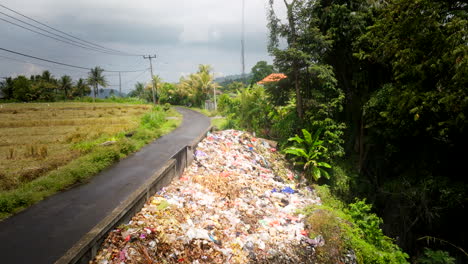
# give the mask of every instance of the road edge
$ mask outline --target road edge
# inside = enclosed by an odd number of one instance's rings
[[[179,150],[170,160],[166,161],[162,167],[150,178],[136,190],[123,202],[88,232],[77,242],[60,258],[53,263],[58,264],[66,264],[87,263],[95,257],[100,247],[111,230],[121,224],[129,221],[144,205],[149,198],[162,188],[170,184],[173,178],[178,177],[183,173],[184,169],[192,163],[193,159],[193,154],[197,144],[214,128],[210,125],[202,134],[188,145]]]

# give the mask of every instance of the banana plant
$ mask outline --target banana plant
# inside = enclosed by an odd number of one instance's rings
[[[293,142],[293,146],[287,148],[282,151],[287,154],[293,155],[294,165],[301,165],[306,173],[308,175],[312,176],[315,181],[318,181],[322,176],[328,179],[330,178],[329,173],[323,168],[331,168],[331,165],[327,163],[320,160],[324,154],[327,150],[327,148],[323,146],[323,141],[319,139],[321,133],[321,129],[319,129],[312,135],[306,129],[302,129],[303,138],[302,138],[296,134],[295,136],[288,139],[288,141]]]

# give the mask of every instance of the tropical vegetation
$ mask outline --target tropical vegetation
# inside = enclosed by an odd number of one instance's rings
[[[468,232],[464,219],[458,216],[467,201],[468,189],[464,175],[464,156],[460,154],[468,147],[466,135],[468,107],[468,24],[467,5],[464,1],[426,0],[408,1],[402,0],[380,1],[355,0],[351,1],[335,0],[304,1],[294,0],[276,1],[270,0],[267,11],[270,34],[268,49],[274,60],[274,70],[288,76],[283,80],[261,86],[239,87],[235,95],[221,95],[219,110],[228,117],[224,127],[242,127],[263,136],[278,140],[281,146],[301,163],[309,160],[309,148],[296,146],[304,137],[296,136],[294,147],[288,139],[304,131],[323,131],[318,140],[326,151],[319,160],[330,164],[331,168],[322,167],[330,175],[330,179],[319,179],[320,183],[329,185],[332,192],[348,203],[353,203],[356,195],[375,205],[370,209],[384,220],[375,222],[388,237],[398,238],[395,242],[411,256],[410,262],[429,263],[453,262],[453,257],[459,262],[467,261],[464,249],[468,247],[463,235]],[[286,20],[277,15],[276,5],[284,5]],[[427,236],[436,238],[432,244],[421,238]],[[406,258],[397,258],[399,263]]]

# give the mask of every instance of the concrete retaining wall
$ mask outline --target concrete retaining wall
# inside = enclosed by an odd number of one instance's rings
[[[194,151],[197,144],[205,137],[208,132],[212,130],[210,126],[206,131],[188,145],[179,150],[170,160],[165,163],[163,167],[159,170],[143,184],[140,188],[135,191],[122,203],[116,208],[90,231],[86,234],[70,249],[54,264],[83,264],[87,263],[95,257],[100,247],[106,238],[109,232],[121,224],[126,223],[138,212],[139,212],[149,198],[162,188],[170,184],[174,177],[180,177],[186,167],[190,165],[194,158]]]

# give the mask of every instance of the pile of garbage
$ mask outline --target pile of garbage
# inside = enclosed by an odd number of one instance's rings
[[[187,168],[182,176],[150,198],[140,212],[127,224],[121,226],[110,233],[92,263],[106,264],[111,263],[308,263],[315,247],[321,246],[324,242],[322,237],[309,238],[304,222],[304,215],[298,214],[299,209],[312,204],[320,204],[320,200],[309,188],[297,188],[295,172],[289,169],[284,157],[265,140],[257,138],[248,133],[234,130],[227,130],[211,133],[197,146],[194,163]]]

